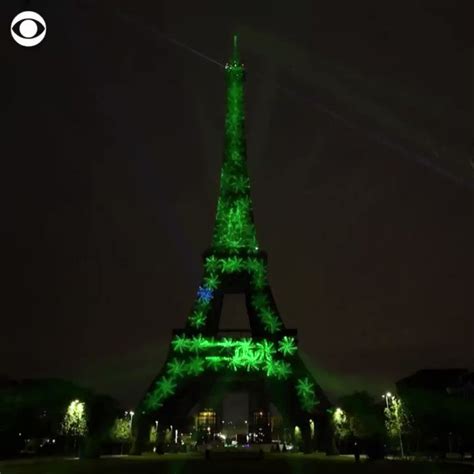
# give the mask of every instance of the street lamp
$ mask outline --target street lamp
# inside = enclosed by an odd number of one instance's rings
[[[382,398],[384,398],[386,402],[386,407],[388,410],[389,406],[389,399],[392,398],[392,394],[390,392],[386,392],[388,393],[382,395]]]
[[[399,406],[395,405],[395,415],[396,421],[399,440],[400,450],[401,457],[404,458],[404,450],[401,432],[402,428],[401,425],[401,421],[399,418]],[[389,404],[388,400],[391,399],[393,400],[391,401],[395,401],[395,399],[389,391],[385,394],[381,396],[385,399],[386,403],[387,410],[389,410]],[[390,414],[387,415],[390,416]]]

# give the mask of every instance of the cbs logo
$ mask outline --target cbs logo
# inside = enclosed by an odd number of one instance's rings
[[[11,24],[11,34],[15,42],[25,47],[30,47],[38,45],[44,38],[46,34],[46,23],[42,17],[38,13],[31,11],[23,11],[14,17]]]

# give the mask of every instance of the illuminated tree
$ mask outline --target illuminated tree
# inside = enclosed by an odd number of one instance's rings
[[[73,439],[73,450],[76,451],[78,447],[78,443],[79,439],[84,437],[87,433],[87,421],[85,403],[78,400],[73,400],[67,408],[60,429],[61,433]]]
[[[407,410],[401,399],[394,397],[390,397],[390,401],[386,403],[388,406],[384,409],[385,419],[385,425],[389,438],[392,442],[396,442],[399,446],[401,455],[404,455],[402,435],[410,431],[412,424]]]
[[[116,418],[113,425],[111,429],[110,435],[112,440],[121,444],[121,455],[123,452],[123,445],[130,440],[131,434],[131,424],[129,420],[124,418]]]
[[[302,435],[301,430],[299,426],[295,426],[293,432],[293,437],[294,443],[298,450],[301,449],[302,443]]]
[[[66,435],[74,437],[81,437],[86,435],[87,431],[87,420],[86,416],[85,403],[78,400],[73,400],[69,405],[66,410],[61,426],[61,432]]]
[[[332,419],[336,437],[340,440],[346,439],[351,433],[349,421],[346,413],[340,408],[336,408],[332,414]]]

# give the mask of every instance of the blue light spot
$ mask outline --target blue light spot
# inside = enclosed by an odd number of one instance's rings
[[[197,293],[198,299],[207,303],[212,299],[213,295],[213,291],[211,288],[203,287],[200,286]]]

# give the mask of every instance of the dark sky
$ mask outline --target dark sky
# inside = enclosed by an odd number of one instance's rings
[[[27,2],[3,0],[0,8],[2,79],[1,189],[3,294],[1,299],[0,372],[14,377],[61,376],[112,394],[127,404],[134,404],[158,371],[167,352],[172,327],[183,327],[201,275],[201,252],[210,244],[222,154],[225,86],[222,68],[163,37],[159,32],[223,63],[229,56],[232,32],[241,32],[242,55],[247,68],[247,120],[248,154],[258,238],[269,254],[270,281],[285,324],[298,329],[301,349],[324,389],[336,394],[363,388],[378,394],[399,378],[423,367],[474,367],[473,229],[472,55],[465,1],[368,2],[299,0],[238,2],[175,0],[148,1],[34,0]],[[42,13],[49,27],[45,41],[35,48],[21,48],[9,37],[9,21],[24,8]],[[227,323],[240,325],[239,301],[225,305]]]

